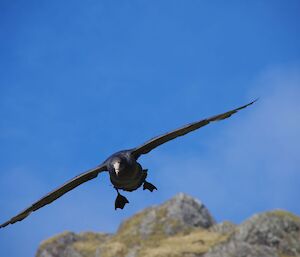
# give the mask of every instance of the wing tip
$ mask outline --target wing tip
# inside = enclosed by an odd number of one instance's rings
[[[6,222],[0,225],[0,229],[5,227],[9,225],[10,224],[12,223],[9,221]]]
[[[253,101],[248,104],[251,105],[256,102],[261,98],[259,97],[257,97],[257,98],[253,100]]]
[[[259,100],[259,97],[255,98],[254,100],[244,106],[246,107],[253,104]]]
[[[259,97],[249,103],[234,110],[237,111],[238,111],[247,107],[253,104],[259,100]]]

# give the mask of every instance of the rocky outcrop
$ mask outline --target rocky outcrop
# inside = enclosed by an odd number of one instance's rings
[[[245,242],[240,241],[228,240],[227,242],[219,244],[211,248],[203,257],[279,257],[279,256],[275,249],[264,246],[262,246],[252,245]]]
[[[35,256],[42,257],[79,257],[98,256],[101,251],[101,246],[107,242],[111,238],[111,234],[98,233],[88,232],[76,234],[72,232],[65,232],[42,242]]]
[[[300,218],[288,212],[282,211],[273,211],[255,215],[240,225],[235,225],[229,222],[216,223],[206,207],[199,201],[182,193],[161,205],[145,209],[122,223],[116,234],[84,233],[77,234],[70,232],[66,232],[42,242],[35,257],[140,257],[221,257],[277,257],[300,256]]]
[[[237,226],[229,221],[226,221],[216,224],[210,228],[210,231],[222,234],[223,234],[229,235],[236,231]]]
[[[117,234],[129,237],[133,237],[137,236],[144,240],[150,237],[159,235],[166,236],[170,236],[181,232],[185,232],[189,231],[193,228],[208,228],[215,224],[215,221],[203,203],[185,194],[181,193],[170,200],[159,206],[148,208],[130,218],[121,224]]]
[[[246,242],[252,245],[260,246],[267,246],[276,249],[280,254],[287,255],[300,255],[300,218],[288,212],[280,210],[273,211],[255,215],[245,222],[239,226],[233,238],[233,240]]]
[[[300,218],[288,212],[280,210],[272,211],[255,215],[240,225],[236,227],[233,233],[231,231],[231,236],[224,242],[211,248],[203,257],[223,257],[240,256],[263,257],[296,256],[300,256]],[[219,231],[216,228],[215,231]]]

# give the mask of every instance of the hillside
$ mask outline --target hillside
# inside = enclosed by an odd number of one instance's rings
[[[76,234],[72,232],[65,232],[42,242],[36,253],[36,257],[142,257],[235,257],[279,257],[300,256],[300,218],[286,211],[276,210],[254,215],[240,225],[235,225],[230,222],[223,222],[217,224],[205,205],[196,199],[181,193],[161,205],[145,209],[122,223],[115,234],[89,232]]]

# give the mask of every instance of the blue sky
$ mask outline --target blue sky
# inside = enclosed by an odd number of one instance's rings
[[[125,194],[131,203],[122,211],[114,211],[115,194],[106,174],[77,188],[50,205],[31,215],[28,219],[0,231],[0,256],[33,256],[40,242],[48,237],[66,230],[78,232],[89,230],[107,232],[114,232],[122,220],[142,209],[162,202],[180,192],[185,192],[203,201],[218,221],[229,220],[238,223],[257,212],[279,208],[291,211],[299,215],[300,147],[300,50],[299,1],[146,1],[15,1],[1,0],[0,5],[0,119],[0,219],[4,221],[68,179],[98,164],[115,151],[136,146],[152,137],[187,123],[237,107],[259,97],[259,102],[229,119],[212,125],[162,146],[141,159],[142,165],[149,169],[149,180],[160,189],[154,193],[139,191]]]

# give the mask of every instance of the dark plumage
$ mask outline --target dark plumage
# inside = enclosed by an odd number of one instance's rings
[[[142,154],[146,154],[158,146],[176,138],[177,137],[182,136],[192,131],[200,128],[210,123],[210,122],[222,120],[227,118],[238,111],[254,103],[257,100],[235,109],[212,117],[188,124],[180,128],[154,138],[148,141],[142,145],[132,149],[120,151],[112,155],[100,165],[77,176],[67,182],[46,195],[26,209],[10,219],[6,222],[0,225],[0,229],[8,225],[22,220],[34,211],[50,203],[81,184],[97,177],[100,172],[109,171],[110,179],[117,192],[117,197],[115,203],[115,209],[119,208],[122,209],[129,201],[119,193],[119,190],[134,191],[142,185],[144,190],[148,188],[151,192],[157,188],[146,180],[147,174],[147,170],[142,168],[142,167],[137,161]]]

